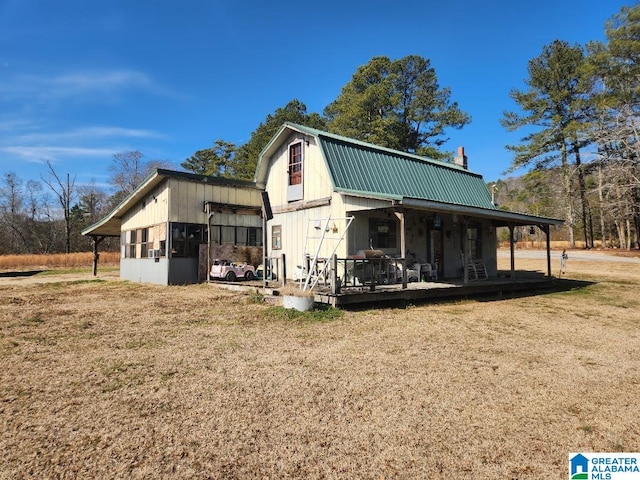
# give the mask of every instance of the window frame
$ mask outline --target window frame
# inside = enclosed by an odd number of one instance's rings
[[[288,166],[287,170],[288,178],[288,185],[291,186],[302,185],[304,160],[303,147],[303,141],[297,141],[289,145],[288,150]]]
[[[205,224],[178,222],[171,222],[170,227],[171,249],[171,258],[199,258],[199,246],[206,243],[207,225]],[[176,238],[176,230],[178,234],[181,238]]]
[[[280,224],[278,225],[272,225],[271,230],[272,250],[282,250],[282,225]]]
[[[373,218],[369,218],[369,234],[370,244],[376,249],[390,249],[397,248],[397,221],[393,219]]]
[[[248,226],[239,226],[216,224],[211,226],[212,235],[211,238],[211,243],[217,245],[255,246],[260,247],[262,246],[262,227]]]

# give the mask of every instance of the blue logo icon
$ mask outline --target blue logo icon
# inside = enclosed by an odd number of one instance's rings
[[[589,468],[589,459],[581,454],[579,453],[570,459],[570,480],[585,480],[589,478],[588,474]]]

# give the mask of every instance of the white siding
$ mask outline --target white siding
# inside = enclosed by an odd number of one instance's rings
[[[126,213],[122,220],[122,231],[146,227],[166,222],[168,218],[168,213],[167,209],[169,193],[168,190],[168,182],[165,181],[160,184]]]
[[[275,154],[269,160],[269,171],[266,186],[272,207],[288,206],[287,198],[288,176],[288,149],[291,144],[297,141],[302,141],[303,149],[303,201],[307,202],[331,196],[332,192],[332,187],[320,149],[314,138],[299,134],[295,134],[282,144]]]
[[[391,200],[383,200],[343,195],[341,199],[344,205],[344,211],[353,212],[368,210],[388,208],[391,206]]]

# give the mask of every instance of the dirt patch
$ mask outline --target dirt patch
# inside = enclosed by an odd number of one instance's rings
[[[636,265],[575,261],[568,277],[596,282],[587,288],[544,295],[482,302],[469,300],[391,309],[349,311],[339,318],[319,321],[287,320],[252,295],[227,291],[214,285],[167,287],[134,284],[88,275],[45,283],[27,283],[38,276],[0,285],[0,438],[0,478],[519,478],[565,478],[569,451],[639,451],[640,431],[635,420],[640,416],[640,332],[638,319],[640,275]],[[518,269],[544,269],[544,262],[518,260]]]

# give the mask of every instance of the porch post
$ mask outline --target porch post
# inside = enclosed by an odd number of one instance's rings
[[[396,211],[394,212],[400,223],[401,240],[400,238],[400,255],[403,269],[402,286],[403,290],[407,288],[406,252],[406,243],[405,220],[405,216],[403,211]]]
[[[396,211],[394,212],[400,223],[400,233],[401,231],[400,248],[401,252],[400,253],[401,258],[406,258],[406,242],[405,221],[405,217],[404,212],[400,211]]]
[[[548,225],[539,225],[540,228],[545,232],[546,236],[546,240],[547,262],[547,275],[550,280],[552,276],[551,265],[551,260],[550,237],[550,226]]]
[[[334,253],[331,260],[332,264],[331,273],[331,293],[335,295],[336,294],[340,293],[340,287],[338,284],[338,275],[337,270],[338,264],[337,255]]]
[[[93,235],[92,237],[93,241],[93,276],[97,276],[97,270],[99,258],[99,253],[98,249],[99,243],[106,237],[102,236]]]
[[[514,240],[514,225],[510,223],[508,227],[509,229],[510,252],[510,260],[511,278],[513,282],[515,279],[515,263]]]
[[[469,273],[468,269],[470,252],[470,248],[468,238],[468,230],[466,218],[463,216],[461,217],[462,227],[463,257],[463,283],[466,284],[469,282]]]

